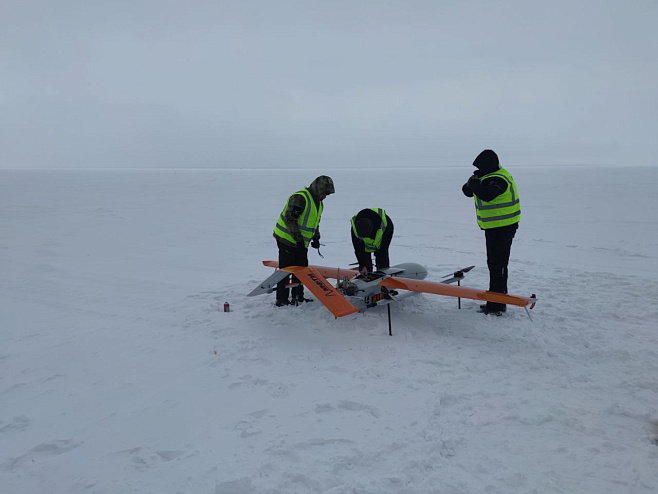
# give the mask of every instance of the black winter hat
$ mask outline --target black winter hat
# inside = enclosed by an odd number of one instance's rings
[[[373,229],[373,224],[371,220],[367,218],[360,218],[356,220],[355,225],[357,236],[361,238],[365,237],[369,237],[372,233]]]
[[[487,149],[479,154],[474,161],[472,165],[480,170],[485,171],[491,171],[495,170],[499,168],[499,160],[497,154],[493,150]]]

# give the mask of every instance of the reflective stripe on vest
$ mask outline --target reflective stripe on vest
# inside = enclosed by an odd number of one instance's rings
[[[365,251],[371,253],[380,249],[384,230],[386,229],[387,225],[385,210],[380,208],[369,208],[379,215],[381,222],[374,239],[367,237],[360,237],[357,233],[355,224],[357,215],[353,216],[351,220],[352,230],[355,236],[363,241],[365,245]]]
[[[302,195],[306,201],[306,206],[303,212],[298,218],[297,223],[304,240],[305,246],[307,248],[316,231],[319,224],[323,208],[322,201],[317,209],[313,199],[309,191],[305,188],[292,195],[298,194]],[[274,234],[279,237],[295,244],[296,240],[293,238],[288,229],[285,220],[285,212],[287,211],[290,197],[284,207],[282,212],[279,217],[274,229]]]
[[[484,229],[488,229],[511,225],[519,222],[521,213],[518,192],[514,181],[512,177],[504,168],[502,168],[480,178],[482,180],[493,177],[499,177],[506,181],[508,185],[507,190],[502,194],[489,202],[483,201],[474,194],[474,198],[478,225]]]

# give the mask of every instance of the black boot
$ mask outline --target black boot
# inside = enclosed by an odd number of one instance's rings
[[[300,284],[292,289],[292,303],[296,304],[301,303],[309,302],[313,302],[313,299],[309,299],[304,297],[304,289],[303,285]]]
[[[290,305],[290,301],[288,299],[289,293],[289,289],[287,288],[280,289],[277,285],[276,296],[276,306],[279,307],[283,306]]]
[[[288,298],[289,297],[290,289],[286,287],[287,283],[288,283],[288,279],[284,279],[277,284],[276,291],[276,306],[279,307],[287,305],[290,305]]]
[[[506,310],[506,305],[502,304],[494,303],[481,304],[478,312],[484,313],[486,315],[490,314],[492,315],[501,316]]]

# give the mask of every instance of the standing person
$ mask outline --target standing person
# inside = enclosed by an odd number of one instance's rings
[[[509,172],[500,166],[498,157],[494,151],[488,149],[481,152],[476,158],[473,164],[477,169],[462,188],[464,195],[474,198],[478,225],[485,233],[487,256],[487,263],[490,275],[489,292],[507,293],[508,266],[512,242],[518,227],[521,213],[518,192],[514,181]],[[500,315],[506,311],[506,304],[488,302],[480,306],[480,313]]]
[[[291,266],[308,266],[308,245],[318,250],[320,246],[320,236],[319,225],[323,209],[323,200],[330,194],[335,192],[332,178],[323,175],[318,177],[307,187],[290,195],[275,225],[273,235],[277,242],[279,254],[279,268]],[[304,288],[301,283],[292,289],[292,300],[288,299],[290,290],[286,285],[291,281],[289,275],[277,284],[276,295],[276,305],[280,307],[301,302],[310,302],[314,300],[304,298]],[[292,275],[292,283],[299,283],[298,279]]]
[[[377,269],[382,269],[390,266],[389,253],[389,247],[393,236],[394,226],[390,217],[386,214],[384,209],[378,208],[371,208],[362,210],[351,218],[351,236],[355,254],[359,265],[359,271],[364,276],[369,272],[373,272],[373,265],[371,255],[374,251]]]

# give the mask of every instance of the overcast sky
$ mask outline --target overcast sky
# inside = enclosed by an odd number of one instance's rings
[[[658,0],[456,1],[263,0],[195,1],[0,0],[0,167],[217,167],[432,166],[469,164],[484,147],[496,150],[504,164],[658,164]]]

